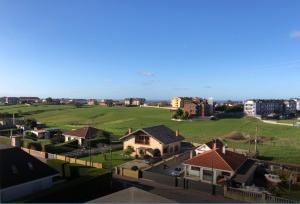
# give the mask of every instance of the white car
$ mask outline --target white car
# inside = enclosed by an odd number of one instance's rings
[[[180,176],[183,172],[183,169],[181,167],[177,167],[171,172],[171,176],[176,176],[176,177]]]

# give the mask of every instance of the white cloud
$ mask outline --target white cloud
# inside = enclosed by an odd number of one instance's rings
[[[294,31],[290,33],[290,37],[293,38],[300,38],[300,31],[298,30],[299,31]]]

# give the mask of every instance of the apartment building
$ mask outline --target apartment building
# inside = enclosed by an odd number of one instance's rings
[[[19,98],[17,97],[2,97],[0,101],[2,101],[0,103],[7,104],[8,105],[12,105],[20,103],[19,102]]]
[[[296,104],[296,109],[299,113],[300,109],[300,98],[295,98],[290,100],[294,100]]]
[[[124,105],[127,106],[137,106],[144,105],[144,104],[146,100],[147,99],[141,98],[126,98],[124,101]]]
[[[19,97],[19,102],[23,104],[24,103],[39,103],[41,101],[40,98],[36,97]]]
[[[277,114],[289,114],[296,113],[296,102],[293,100],[269,100],[255,99],[253,100],[248,100],[244,102],[244,111],[246,115],[253,116],[267,116],[267,115],[276,113]]]
[[[182,108],[184,107],[184,103],[188,101],[192,101],[192,97],[173,97],[171,101],[171,104],[173,108]]]

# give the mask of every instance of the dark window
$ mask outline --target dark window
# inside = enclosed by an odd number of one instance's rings
[[[228,172],[222,172],[222,175],[225,176],[229,176],[232,175]]]
[[[175,152],[178,152],[179,150],[179,146],[177,144],[175,147]]]
[[[163,152],[164,154],[168,152],[168,147],[164,147]]]
[[[203,180],[210,181],[212,181],[213,172],[209,170],[203,170]]]
[[[149,137],[147,136],[140,135],[136,135],[135,138],[135,143],[138,144],[142,144],[149,145]]]
[[[191,170],[196,171],[200,171],[200,167],[192,166],[191,165]]]

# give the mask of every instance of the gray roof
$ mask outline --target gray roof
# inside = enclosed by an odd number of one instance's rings
[[[164,125],[160,125],[156,126],[139,129],[130,134],[126,135],[121,138],[122,139],[126,137],[130,136],[135,133],[142,130],[164,144],[169,144],[175,142],[184,140],[184,139],[181,135],[177,136],[176,137],[176,133],[172,130]]]
[[[0,188],[4,188],[35,180],[45,177],[58,175],[58,172],[47,165],[19,148],[6,145],[0,145]]]
[[[97,199],[88,202],[91,203],[174,203],[174,201],[168,199],[158,195],[148,192],[145,191],[135,187],[132,187],[125,189]]]

